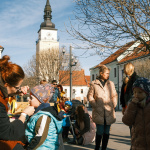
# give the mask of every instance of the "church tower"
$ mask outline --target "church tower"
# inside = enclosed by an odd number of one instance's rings
[[[38,39],[36,42],[36,55],[37,67],[37,71],[39,75],[39,80],[44,79],[51,81],[53,79],[58,79],[58,70],[59,52],[59,43],[57,39],[57,29],[55,29],[55,24],[51,22],[52,17],[51,13],[52,13],[51,7],[49,1],[50,0],[47,0],[44,11],[44,22],[41,23],[40,28],[38,32]],[[51,59],[50,61],[46,60],[45,59],[45,64],[44,66],[39,66],[42,64],[43,65],[43,61],[42,63],[40,62],[41,60],[40,55],[46,53],[47,51],[47,53]],[[42,68],[48,67],[46,66],[46,64],[54,68],[47,68],[46,72],[48,72],[47,75],[45,75],[46,73],[43,73]],[[49,73],[49,71],[50,70],[54,73]],[[52,79],[49,78],[51,77]],[[44,74],[44,76],[42,75]]]
[[[52,49],[52,48],[55,49],[59,49],[59,42],[57,40],[57,29],[55,29],[55,24],[51,22],[52,17],[51,13],[52,13],[51,7],[49,1],[50,0],[47,0],[47,2],[45,6],[44,13],[44,22],[41,23],[40,28],[38,32],[38,40],[36,44],[36,51],[39,52],[43,50]]]

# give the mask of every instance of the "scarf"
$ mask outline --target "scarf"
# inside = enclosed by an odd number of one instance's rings
[[[8,111],[8,98],[3,99],[5,98],[4,97],[0,89],[0,103],[1,103],[5,106],[7,113]]]

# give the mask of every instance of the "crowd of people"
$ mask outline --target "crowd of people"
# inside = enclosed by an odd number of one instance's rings
[[[62,85],[58,84],[56,80],[53,80],[51,84],[45,80],[41,80],[39,85],[37,85],[31,89],[27,86],[20,87],[25,76],[23,69],[18,65],[11,62],[9,56],[3,56],[0,60],[0,148],[4,150],[29,150],[33,149],[46,150],[64,150],[63,142],[67,142],[71,144],[86,145],[95,141],[95,150],[100,150],[98,149],[106,150],[109,140],[111,124],[115,123],[116,119],[115,113],[115,109],[117,105],[118,96],[113,82],[109,80],[110,69],[104,65],[99,66],[99,75],[96,80],[91,82],[87,97],[92,108],[92,116],[90,116],[86,107],[81,103],[76,104],[65,96]],[[126,76],[123,82],[121,90],[120,100],[122,107],[122,112],[123,116],[122,120],[124,124],[128,125],[131,133],[131,149],[134,150],[138,149],[143,150],[150,148],[149,135],[150,128],[149,124],[150,120],[148,116],[150,112],[150,82],[148,79],[140,77],[135,73],[134,64],[128,63],[124,65],[124,72]],[[22,111],[18,118],[11,122],[8,115],[10,100],[16,95],[25,95],[29,89],[30,91],[29,106]],[[73,134],[73,140],[69,140],[69,133]],[[15,113],[14,108],[12,113]]]

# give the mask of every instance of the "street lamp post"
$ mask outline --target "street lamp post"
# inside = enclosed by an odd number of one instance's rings
[[[69,51],[69,61],[70,75],[70,102],[72,99],[72,67],[75,66],[76,66],[77,62],[77,60],[73,58],[72,53],[72,47],[70,44]],[[65,50],[63,48],[63,54],[65,54]]]
[[[72,99],[72,46],[70,44],[70,102]]]

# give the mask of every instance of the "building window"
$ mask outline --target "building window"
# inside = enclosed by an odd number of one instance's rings
[[[92,82],[94,79],[94,74],[92,74]]]
[[[83,89],[81,89],[81,94],[83,94]]]
[[[75,93],[75,89],[73,89],[73,93]]]
[[[67,89],[65,89],[65,93],[67,94]]]
[[[114,68],[114,77],[118,76],[117,75],[116,68]]]

